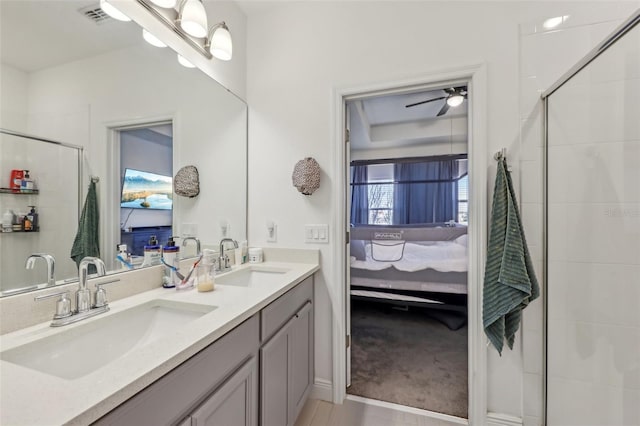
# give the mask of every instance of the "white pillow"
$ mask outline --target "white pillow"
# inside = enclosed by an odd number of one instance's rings
[[[468,244],[468,238],[467,234],[464,234],[455,239],[454,242],[458,244],[462,245],[466,247]]]

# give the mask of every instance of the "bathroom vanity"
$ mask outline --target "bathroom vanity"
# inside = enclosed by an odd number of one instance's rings
[[[166,424],[195,425],[219,424],[228,425],[293,425],[311,389],[313,382],[313,274],[319,267],[317,251],[307,251],[312,255],[293,261],[275,256],[260,264],[246,264],[216,278],[216,290],[210,293],[180,292],[159,288],[112,302],[110,312],[82,323],[56,328],[41,324],[1,336],[0,366],[2,370],[0,404],[0,424],[39,424],[157,425]],[[90,338],[107,341],[95,354],[81,349],[58,356],[60,348],[81,345]],[[110,350],[112,354],[106,362],[93,361]],[[66,359],[66,365],[59,365],[58,358]],[[39,401],[37,410],[33,409],[33,401]]]

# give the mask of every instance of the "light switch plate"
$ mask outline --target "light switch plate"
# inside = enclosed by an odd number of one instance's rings
[[[312,225],[305,225],[305,243],[329,243],[329,230],[327,224],[314,224]]]

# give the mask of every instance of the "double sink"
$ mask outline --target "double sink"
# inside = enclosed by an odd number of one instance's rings
[[[52,335],[46,336],[23,345],[1,352],[0,359],[27,368],[68,380],[81,378],[159,339],[178,332],[190,323],[216,310],[217,306],[166,299],[154,299],[139,305],[117,312],[110,313],[87,320]],[[253,265],[217,276],[215,285],[243,287],[256,287],[280,280],[290,269]]]

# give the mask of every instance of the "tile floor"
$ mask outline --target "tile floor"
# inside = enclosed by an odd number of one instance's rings
[[[327,402],[314,399],[309,399],[298,417],[295,426],[458,426],[466,423],[461,421],[455,422],[428,417],[417,413],[407,412],[377,405],[373,405],[357,400],[348,399],[341,405],[337,405]]]

